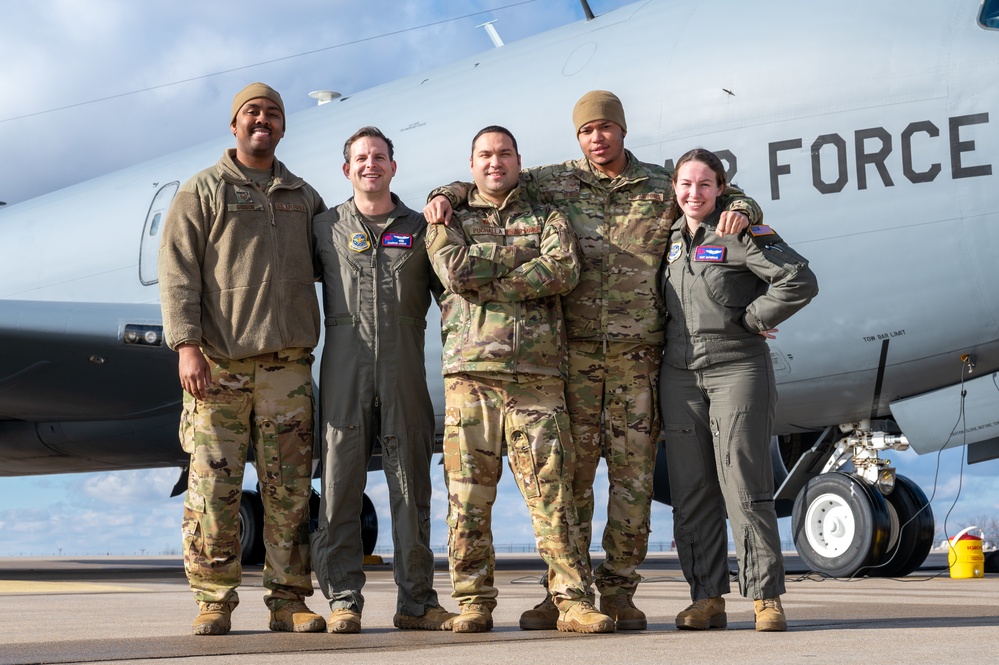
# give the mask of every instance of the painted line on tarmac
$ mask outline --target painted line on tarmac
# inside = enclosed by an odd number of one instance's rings
[[[7,594],[34,593],[95,593],[118,592],[138,592],[144,590],[133,587],[87,583],[61,582],[27,581],[21,580],[0,580],[0,595]]]

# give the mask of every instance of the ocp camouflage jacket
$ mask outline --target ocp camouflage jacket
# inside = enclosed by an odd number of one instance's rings
[[[560,296],[576,286],[579,276],[578,249],[574,233],[564,215],[550,207],[529,203],[519,187],[514,189],[499,208],[480,197],[474,186],[465,201],[457,206],[448,225],[430,225],[426,236],[433,267],[446,289],[441,301],[443,337],[443,374],[478,373],[509,375],[551,375],[567,377],[567,351]]]

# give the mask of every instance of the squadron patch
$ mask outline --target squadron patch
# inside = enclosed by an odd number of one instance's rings
[[[410,234],[384,233],[381,240],[381,245],[385,247],[394,247],[411,248],[413,245],[413,236]]]
[[[775,233],[771,227],[767,225],[755,225],[749,227],[749,231],[752,236],[757,237],[769,235],[773,235]]]
[[[682,252],[682,242],[678,241],[671,244],[669,251],[667,255],[667,259],[668,263],[672,263],[680,257]]]
[[[371,246],[370,242],[366,233],[362,232],[351,234],[349,245],[350,249],[355,252],[363,252],[369,249]]]
[[[694,256],[694,261],[699,262],[722,262],[725,260],[726,248],[722,246],[703,245],[696,248]]]

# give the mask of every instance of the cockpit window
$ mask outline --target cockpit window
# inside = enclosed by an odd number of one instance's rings
[[[163,218],[179,186],[179,182],[172,182],[160,188],[155,195],[148,211],[140,243],[139,266],[139,272],[140,282],[144,285],[152,285],[158,283],[157,264],[159,244]]]
[[[999,0],[983,0],[982,7],[979,18],[980,25],[987,29],[999,30]]]

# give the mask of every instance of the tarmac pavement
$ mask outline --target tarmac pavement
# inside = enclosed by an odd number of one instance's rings
[[[688,591],[674,554],[652,554],[641,570],[645,578],[635,601],[649,616],[649,630],[593,636],[518,629],[519,614],[542,599],[540,559],[529,555],[500,555],[496,579],[500,594],[493,632],[465,636],[446,632],[399,631],[392,626],[395,592],[390,563],[368,567],[362,634],[355,635],[270,633],[259,567],[246,570],[231,634],[218,637],[192,636],[189,627],[197,611],[178,558],[0,558],[0,663],[225,663],[282,665],[296,663],[467,663],[472,664],[641,663],[893,663],[994,662],[999,652],[999,573],[966,580],[949,579],[945,555],[931,554],[924,568],[905,578],[830,579],[805,571],[797,557],[788,556],[788,593],[782,598],[791,629],[786,633],[755,633],[752,603],[734,593],[727,596],[728,630],[676,631],[674,615],[689,603]],[[439,557],[436,587],[446,608],[454,610],[445,560]],[[314,611],[328,615],[326,601],[319,592],[308,601]]]

